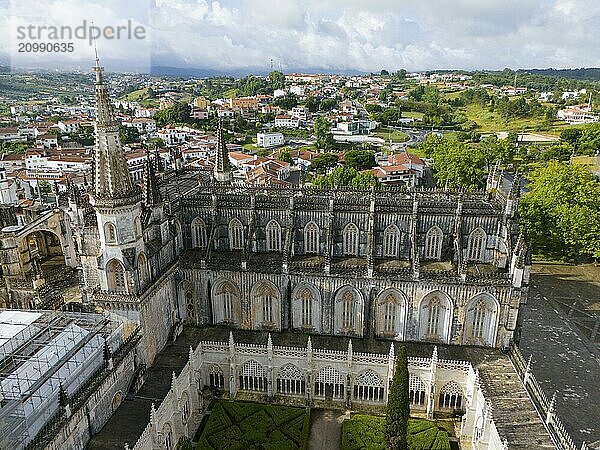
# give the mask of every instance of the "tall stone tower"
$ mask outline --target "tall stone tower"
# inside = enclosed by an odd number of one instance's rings
[[[95,89],[96,111],[96,141],[93,160],[93,188],[90,194],[90,203],[95,209],[99,239],[99,254],[96,261],[99,272],[95,288],[114,293],[134,293],[141,287],[140,277],[148,272],[147,267],[138,267],[139,263],[147,265],[141,220],[142,210],[142,192],[133,182],[130,174],[119,137],[119,127],[109,96],[108,89],[103,80],[103,68],[96,57],[95,71],[96,75]]]
[[[227,147],[223,136],[222,119],[219,119],[217,134],[217,147],[216,160],[213,173],[216,181],[221,182],[230,182],[232,178]]]

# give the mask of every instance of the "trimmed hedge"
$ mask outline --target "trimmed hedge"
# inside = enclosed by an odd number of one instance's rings
[[[306,409],[244,402],[218,401],[214,406],[205,426],[197,446],[197,450],[244,450],[256,448],[277,450],[282,449],[292,449],[306,450],[310,431],[310,410]]]
[[[342,450],[360,450],[364,449],[373,450],[387,450],[387,445],[385,434],[385,417],[372,416],[366,415],[354,415],[351,419],[344,421],[342,425]],[[419,419],[410,419],[409,421],[407,438],[409,450],[450,450],[450,444],[447,431],[440,428],[433,422]]]

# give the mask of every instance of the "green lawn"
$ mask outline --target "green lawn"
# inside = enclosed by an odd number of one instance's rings
[[[285,449],[307,449],[310,428],[310,411],[306,409],[244,402],[218,401],[214,406],[202,433],[196,450],[225,450],[270,449],[274,450]]]
[[[354,415],[351,419],[344,421],[342,425],[342,450],[387,450],[387,445],[385,435],[385,417],[362,415]],[[409,450],[450,450],[450,444],[447,430],[439,427],[435,422],[419,419],[410,419],[407,439]]]
[[[411,111],[402,111],[402,117],[407,118],[423,119],[424,115],[425,114],[421,112]]]
[[[408,135],[398,130],[383,127],[379,127],[374,134],[376,136],[383,139],[387,142],[391,139],[395,143],[399,143],[407,141],[409,139]]]
[[[563,126],[563,122],[555,120],[550,128],[545,122],[544,118],[540,117],[536,118],[520,118],[507,121],[501,117],[499,113],[495,112],[491,112],[487,109],[478,104],[469,104],[464,108],[460,108],[466,115],[469,120],[476,122],[479,126],[476,131],[482,133],[498,131],[512,131],[516,132],[527,131],[539,131],[550,132],[553,128]]]

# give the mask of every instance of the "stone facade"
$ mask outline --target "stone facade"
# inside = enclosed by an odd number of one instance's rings
[[[198,324],[222,323],[246,329],[299,330],[318,333],[385,337],[398,340],[420,340],[443,343],[507,347],[517,327],[519,305],[526,299],[528,277],[527,250],[517,228],[515,212],[509,196],[499,192],[484,194],[397,190],[367,192],[269,188],[259,189],[207,185],[199,187],[199,192],[181,199],[174,208],[183,226],[185,251],[180,258],[180,303],[187,319]]]
[[[383,411],[387,402],[388,388],[394,369],[395,359],[393,343],[388,354],[358,353],[353,351],[351,339],[345,352],[313,348],[309,337],[305,348],[272,345],[270,334],[266,344],[239,344],[231,334],[228,342],[202,341],[195,350],[190,349],[189,360],[179,376],[173,375],[171,389],[159,407],[152,406],[147,427],[133,448],[141,450],[173,449],[181,436],[189,436],[189,430],[197,427],[206,411],[211,394],[215,392],[230,398],[241,398],[287,404],[322,406],[359,411]],[[509,448],[526,448],[536,438],[541,446],[553,447],[551,441],[530,402],[528,411],[529,429],[526,433],[506,434],[495,425],[492,404],[481,383],[479,372],[470,362],[457,360],[441,360],[435,347],[431,357],[409,358],[409,393],[412,414],[433,417],[434,413],[448,414],[463,413],[457,436],[471,448],[481,450],[503,450]],[[529,444],[521,445],[523,439]]]

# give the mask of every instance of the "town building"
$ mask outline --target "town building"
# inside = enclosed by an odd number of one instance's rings
[[[290,115],[282,114],[276,116],[274,123],[275,127],[291,128],[298,128],[300,125],[300,120],[298,117],[294,117]]]
[[[284,137],[282,133],[257,133],[257,146],[265,148],[269,148],[279,146],[284,144]]]

